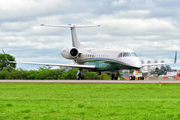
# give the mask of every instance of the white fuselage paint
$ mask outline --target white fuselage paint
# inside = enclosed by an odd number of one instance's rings
[[[81,54],[80,55],[76,62],[78,63],[78,61],[85,60],[86,62],[94,60],[101,59],[106,61],[110,61],[117,62],[117,63],[129,66],[135,67],[140,69],[142,67],[141,65],[141,61],[138,57],[134,56],[122,57],[124,56],[119,57],[117,56],[121,53],[134,53],[134,51],[127,49],[102,49],[88,48],[84,48],[86,49],[81,49],[79,50]]]

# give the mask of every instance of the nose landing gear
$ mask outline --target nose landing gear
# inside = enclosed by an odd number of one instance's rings
[[[111,73],[111,80],[118,80],[119,72],[117,70],[116,73],[112,72]]]

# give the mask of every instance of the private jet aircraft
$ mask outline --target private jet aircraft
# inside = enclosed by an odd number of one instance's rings
[[[68,24],[70,25],[61,25],[57,26],[51,25],[46,25],[42,24],[41,26],[54,27],[63,27],[70,28],[71,32],[72,40],[72,47],[66,47],[62,49],[61,54],[63,57],[69,60],[73,60],[76,64],[63,64],[43,63],[23,62],[9,61],[5,55],[7,61],[11,63],[15,63],[32,64],[37,65],[56,66],[78,68],[79,70],[76,76],[77,79],[84,79],[84,76],[83,69],[90,71],[95,72],[99,75],[103,72],[111,72],[111,80],[116,80],[118,79],[119,71],[122,70],[140,70],[142,66],[160,65],[167,64],[175,64],[177,59],[177,52],[176,50],[174,63],[159,63],[145,64],[141,64],[141,61],[133,50],[127,49],[104,49],[88,48],[81,44],[78,39],[77,35],[76,28],[93,27],[97,27],[101,25],[86,25],[84,26]],[[130,76],[130,80],[134,80],[135,78],[134,76]],[[3,53],[5,54],[4,50]]]

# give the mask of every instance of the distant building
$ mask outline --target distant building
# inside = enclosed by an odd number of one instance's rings
[[[167,72],[166,76],[169,77],[177,76],[177,73],[179,72]]]
[[[144,60],[141,60],[141,63],[144,64]]]
[[[149,60],[146,62],[149,64],[152,62]],[[148,69],[152,68],[150,67],[152,66],[148,66]]]
[[[164,63],[166,61],[162,60],[161,63]]]
[[[154,63],[158,63],[157,59],[156,61],[155,59]]]
[[[161,63],[165,63],[165,61],[163,60],[161,60]],[[164,66],[166,65],[162,65],[160,66]]]
[[[151,70],[151,66],[149,64],[148,68],[148,75],[150,75]],[[150,64],[152,62],[149,60],[148,59],[147,63]]]
[[[142,59],[141,62],[141,64],[144,64],[145,63]],[[144,69],[144,66],[142,66],[141,69]]]
[[[151,67],[151,71],[155,71],[156,67],[158,67],[158,65],[154,65],[152,66]],[[157,59],[156,61],[155,59],[154,63],[158,63]]]

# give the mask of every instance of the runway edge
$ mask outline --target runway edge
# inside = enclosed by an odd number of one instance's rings
[[[180,84],[180,81],[176,80],[172,81],[173,80],[140,80],[136,81],[122,80],[117,80],[119,81],[113,80],[0,80],[0,83],[87,83],[102,84],[124,84],[122,83],[129,84],[156,84],[163,83],[176,84]]]

